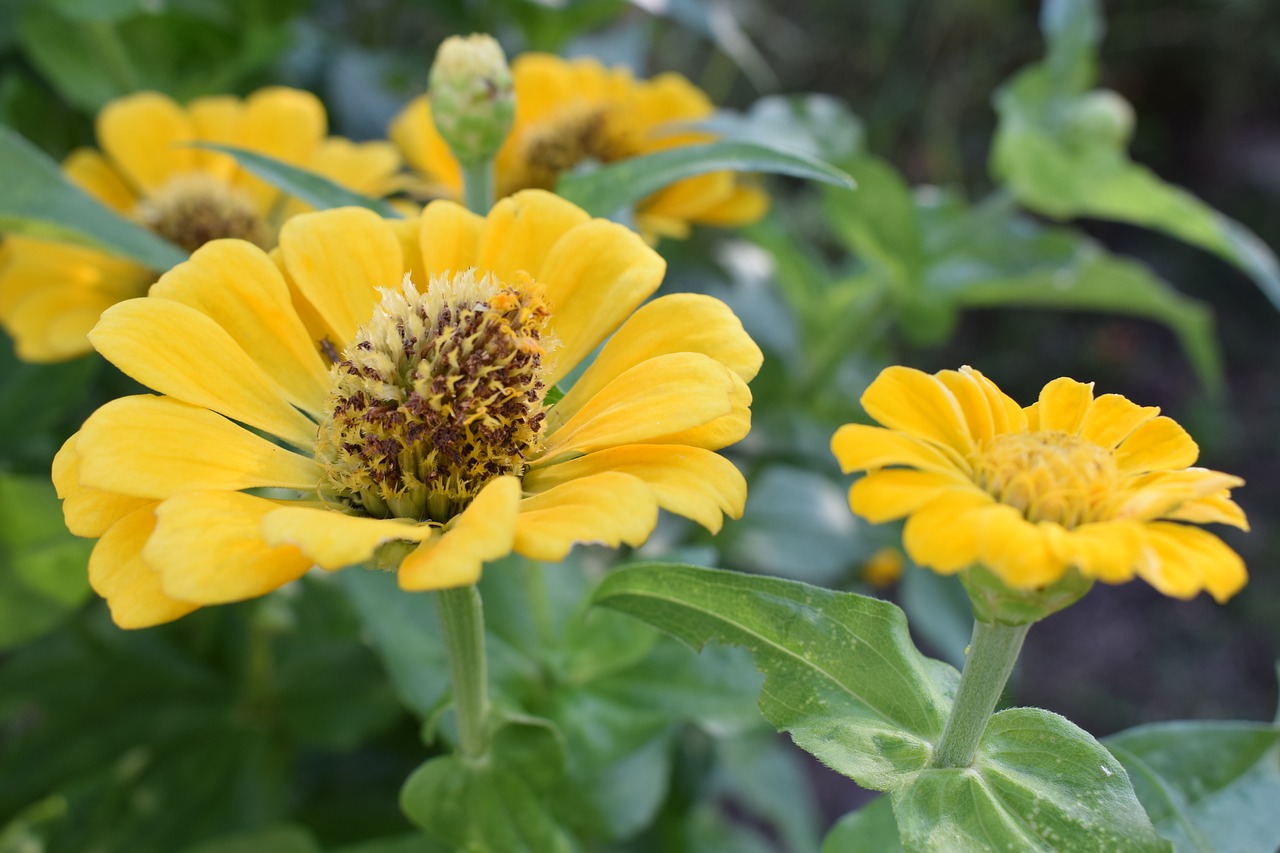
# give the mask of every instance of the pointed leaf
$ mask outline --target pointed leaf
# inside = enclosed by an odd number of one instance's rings
[[[754,143],[723,141],[700,145],[684,146],[622,161],[584,173],[566,173],[560,179],[556,192],[596,216],[608,216],[634,205],[650,195],[679,180],[710,172],[729,171],[784,174],[853,189],[853,179],[840,170],[816,158]]]
[[[69,181],[56,163],[12,130],[0,126],[0,187],[0,231],[83,245],[129,258],[156,270],[166,270],[186,259],[186,254],[172,244],[119,216]]]

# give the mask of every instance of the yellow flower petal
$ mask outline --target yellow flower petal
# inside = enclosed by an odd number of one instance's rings
[[[993,507],[993,501],[987,496],[974,491],[953,490],[944,492],[911,514],[904,528],[903,539],[904,548],[913,561],[943,574],[950,574],[963,570],[976,562],[978,555],[978,537],[985,513]]]
[[[197,609],[197,604],[174,599],[163,592],[159,575],[143,560],[141,552],[156,523],[152,503],[124,517],[105,532],[96,545],[89,559],[88,570],[90,584],[99,595],[106,599],[115,625],[127,629],[150,627],[172,621]]]
[[[1114,449],[1136,429],[1158,415],[1159,407],[1142,407],[1117,394],[1105,394],[1095,399],[1084,419],[1080,433],[1082,437],[1105,449]]]
[[[244,106],[242,100],[233,96],[209,96],[195,99],[187,105],[187,112],[199,141],[239,147],[239,132]],[[228,154],[198,148],[195,152],[195,167],[230,183],[238,168],[236,160]]]
[[[1181,426],[1171,419],[1161,416],[1148,421],[1139,426],[1120,444],[1115,453],[1116,464],[1123,470],[1131,474],[1141,472],[1184,468],[1193,464],[1198,456],[1198,446]]]
[[[154,511],[158,521],[142,552],[144,560],[158,573],[164,594],[175,599],[204,605],[231,602],[261,596],[302,576],[313,564],[294,546],[271,547],[262,539],[261,518],[280,507],[278,503],[238,492],[218,491],[186,491],[161,503]]]
[[[968,465],[958,465],[956,460],[934,445],[920,440],[908,434],[878,427],[859,424],[848,424],[839,428],[832,438],[831,448],[845,473],[891,466],[907,466],[929,471],[952,474],[967,472]]]
[[[245,100],[238,131],[240,147],[267,155],[286,163],[302,166],[313,157],[326,133],[327,119],[323,106],[317,97],[309,92],[283,87],[268,87],[255,92]],[[265,211],[279,196],[279,190],[267,182],[242,171],[236,178],[236,184],[254,199],[259,209]]]
[[[874,524],[904,517],[941,496],[946,491],[959,489],[977,492],[973,486],[957,476],[943,473],[902,469],[886,469],[872,472],[855,482],[848,493],[851,510]]]
[[[868,414],[884,426],[934,441],[967,457],[972,451],[973,442],[964,419],[960,405],[952,393],[935,377],[911,368],[892,366],[884,370],[862,395],[861,402]]]
[[[1175,510],[1164,515],[1168,519],[1200,524],[1217,523],[1229,525],[1245,531],[1250,529],[1247,519],[1242,509],[1229,497],[1229,493],[1225,490],[1217,494],[1184,502]]]
[[[997,387],[994,383],[977,370],[967,365],[959,370],[974,380],[982,390],[987,398],[994,432],[998,434],[1023,431],[1027,428],[1026,414],[1021,406]]]
[[[546,258],[538,279],[545,287],[552,310],[552,327],[561,344],[547,383],[555,384],[589,354],[657,289],[665,272],[665,262],[634,233],[620,225],[602,220],[595,220],[572,229],[557,241]]]
[[[1108,583],[1119,583],[1131,579],[1134,575],[1142,541],[1141,526],[1133,522],[1119,521],[1089,523],[1067,533],[1064,543],[1068,563],[1077,567],[1083,575],[1101,580]]]
[[[980,562],[996,574],[1008,585],[1017,588],[1028,589],[1045,586],[1059,579],[1066,571],[1065,559],[1055,548],[1065,532],[1060,526],[1052,522],[1031,523],[1012,507],[996,505],[982,515],[984,523],[978,532],[978,554]]]
[[[736,467],[724,457],[705,449],[678,445],[655,445],[628,445],[595,452],[575,459],[531,470],[524,478],[525,488],[535,494],[578,479],[609,471],[616,471],[634,476],[650,486],[661,508],[696,521],[714,534],[720,530],[725,514],[733,518],[741,517],[746,497],[746,481]]]
[[[151,289],[150,296],[174,300],[197,310],[216,321],[283,390],[291,403],[314,415],[319,415],[329,388],[329,377],[315,341],[311,340],[290,301],[288,288],[278,269],[262,251],[246,242],[235,240],[216,240],[198,249],[189,260],[168,271]]]
[[[645,304],[634,313],[609,340],[593,362],[548,415],[548,431],[557,428],[616,376],[650,358],[676,352],[694,352],[708,355],[749,382],[756,374],[763,358],[759,349],[742,328],[741,323],[725,304],[713,298],[697,294],[672,294]]]
[[[1042,389],[1039,399],[1039,407],[1040,429],[1065,432],[1074,436],[1079,432],[1093,401],[1093,384],[1081,383],[1068,378],[1058,378],[1049,383]]]
[[[428,99],[424,95],[414,99],[393,121],[389,129],[389,135],[414,170],[426,176],[450,194],[459,194],[462,186],[461,170],[447,143],[435,128]]]
[[[79,148],[70,153],[62,165],[66,177],[107,206],[120,213],[130,214],[137,202],[137,196],[120,174],[99,152],[88,148]]]
[[[963,418],[974,441],[979,442],[989,441],[996,433],[995,416],[991,409],[990,400],[984,388],[973,374],[961,371],[943,370],[934,375],[952,394],[961,408]]]
[[[563,559],[575,544],[593,543],[616,547],[622,544],[637,546],[647,538],[657,521],[657,503],[653,491],[636,477],[618,472],[603,472],[562,484],[522,501],[516,527],[515,551],[532,559],[553,562]]]
[[[453,201],[434,201],[424,209],[421,219],[420,232],[421,251],[426,275],[430,277],[448,272],[455,273],[471,268],[476,264],[479,241],[485,219]],[[425,279],[419,283],[423,290],[427,283]]]
[[[427,524],[418,524],[403,520],[386,520],[346,515],[333,510],[307,507],[287,507],[275,510],[265,515],[262,521],[263,539],[271,546],[294,546],[321,568],[335,570],[369,561],[379,546],[392,541],[422,542],[435,535],[435,528]]]
[[[735,187],[728,197],[716,204],[703,209],[697,214],[696,221],[701,224],[722,227],[734,227],[758,222],[768,212],[771,202],[769,195],[762,188],[741,184],[741,178],[735,176]]]
[[[293,453],[206,409],[163,397],[133,396],[111,401],[92,414],[79,432],[75,448],[80,458],[80,485],[145,498],[163,499],[182,491],[197,489],[235,490],[259,487],[278,487],[313,492],[323,473],[312,458]]]
[[[220,325],[200,311],[171,300],[146,298],[124,301],[107,310],[89,337],[97,350],[128,375],[151,388],[188,403],[204,407],[276,435],[302,448],[314,444],[317,425],[285,401],[283,392]]]
[[[114,493],[84,486],[80,482],[80,469],[81,459],[76,448],[78,433],[68,438],[54,458],[52,465],[52,478],[58,496],[63,502],[64,519],[68,529],[75,535],[90,538],[100,537],[116,522],[140,508],[153,505],[154,501]]]
[[[654,435],[645,439],[645,443],[684,445],[712,450],[726,448],[745,438],[750,431],[752,394],[746,383],[735,373],[729,372],[732,387],[729,394],[729,413],[699,425],[660,435]]]
[[[329,327],[334,336],[332,343],[339,349],[354,336],[356,329],[370,319],[378,299],[377,288],[398,288],[404,275],[403,253],[395,233],[373,212],[363,208],[344,208],[337,210],[296,216],[285,223],[280,234],[281,257],[291,281]]]
[[[186,146],[195,136],[192,124],[184,110],[169,97],[155,92],[143,92],[111,101],[98,114],[96,131],[101,147],[120,169],[134,187],[146,193],[154,192],[176,175],[191,171],[195,164],[194,149]]]
[[[588,214],[564,199],[542,190],[526,190],[499,201],[487,215],[478,245],[476,265],[481,272],[490,272],[503,281],[512,282],[517,271],[524,271],[550,287],[542,275],[544,264],[553,247],[570,230],[589,221]],[[552,298],[553,307],[559,310],[559,304]]]
[[[588,402],[560,428],[549,435],[540,461],[551,461],[565,453],[587,453],[617,445],[655,442],[665,436],[702,425],[732,413],[731,395],[737,376],[709,357],[694,353],[674,353],[650,359],[618,376]]]
[[[1138,567],[1139,574],[1160,592],[1177,598],[1191,598],[1203,589],[1207,591],[1220,603],[1225,602],[1247,583],[1247,573],[1240,557],[1217,537],[1198,528],[1180,524],[1158,522],[1145,525],[1142,529],[1145,541]]]
[[[484,564],[510,554],[513,547],[521,496],[520,480],[512,476],[500,476],[489,482],[459,516],[453,518],[442,536],[424,542],[402,562],[398,574],[400,588],[408,590],[433,590],[465,586],[478,582]]]

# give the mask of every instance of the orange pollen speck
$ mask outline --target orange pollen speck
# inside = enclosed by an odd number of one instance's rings
[[[1111,453],[1098,445],[1061,431],[1039,431],[999,435],[981,445],[971,459],[975,482],[999,502],[1017,508],[1030,522],[1051,521],[1070,528],[1108,518],[1118,479],[1117,467]]]

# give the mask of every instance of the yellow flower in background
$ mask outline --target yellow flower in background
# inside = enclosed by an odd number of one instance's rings
[[[588,162],[610,163],[662,150],[713,141],[715,135],[683,127],[707,119],[715,109],[704,93],[679,74],[666,73],[649,80],[635,80],[625,68],[607,68],[592,59],[564,60],[549,54],[524,54],[512,63],[516,101],[515,125],[495,160],[497,193],[501,197],[526,188],[553,189],[560,174]],[[692,224],[735,226],[757,221],[767,210],[769,200],[763,192],[727,170],[682,180],[645,199],[636,210],[637,227],[652,241],[660,236],[686,237]],[[428,183],[428,191],[447,198],[459,198],[463,187],[460,166],[434,125],[428,98],[417,97],[392,123],[389,134],[413,169]]]
[[[281,221],[308,208],[239,168],[230,156],[184,145],[199,140],[250,149],[318,173],[353,190],[376,195],[390,190],[401,161],[392,144],[384,142],[356,143],[326,135],[327,118],[322,104],[311,93],[273,86],[243,99],[229,96],[200,97],[184,107],[163,95],[147,91],[110,102],[98,115],[95,128],[101,151],[82,147],[69,155],[62,168],[70,180],[111,208],[190,252],[217,237],[240,237],[268,249],[274,246]],[[120,301],[145,294],[159,272],[99,251],[10,234],[0,264],[0,323],[15,340],[19,357],[31,361],[58,361],[90,352],[87,335],[104,309]]]
[[[955,573],[977,563],[987,567],[1010,586],[1025,589],[1049,585],[1074,568],[1087,577],[1115,584],[1139,576],[1164,594],[1187,599],[1206,589],[1219,602],[1228,599],[1247,582],[1241,558],[1216,536],[1192,525],[1217,522],[1248,530],[1244,514],[1228,494],[1243,481],[1230,475],[1193,466],[1199,447],[1176,422],[1113,393],[1094,398],[1092,386],[1062,377],[1044,386],[1037,403],[1023,408],[972,367],[930,374],[903,367],[889,367],[871,385],[860,400],[868,414],[885,427],[852,424],[839,428],[831,447],[846,472],[867,471],[849,490],[852,511],[876,523],[907,517],[903,546],[914,561],[942,573]]]
[[[717,530],[724,514],[741,514],[746,484],[732,463],[712,451],[740,440],[749,429],[750,380],[763,357],[728,307],[711,297],[679,293],[643,304],[659,285],[666,265],[637,235],[540,190],[506,198],[483,218],[450,201],[433,202],[418,220],[386,221],[361,208],[298,215],[284,224],[272,255],[245,241],[214,240],[162,277],[147,296],[108,309],[91,335],[95,348],[127,374],[160,393],[113,400],[93,414],[56,456],[53,473],[71,531],[98,539],[89,564],[90,579],[122,627],[141,627],[177,618],[199,606],[259,596],[318,566],[331,570],[367,562],[398,567],[400,586],[416,591],[475,583],[483,564],[514,551],[536,560],[559,561],[576,542],[637,545],[649,536],[660,506]],[[613,333],[562,399],[546,395]]]

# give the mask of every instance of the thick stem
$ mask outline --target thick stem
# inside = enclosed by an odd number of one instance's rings
[[[494,168],[492,160],[486,160],[479,163],[463,166],[464,192],[465,205],[469,210],[482,216],[487,215],[493,204],[494,198]]]
[[[477,587],[473,586],[437,591],[436,598],[448,659],[452,685],[453,701],[458,727],[460,756],[475,760],[485,757],[489,747],[487,730],[488,706],[487,681],[482,602]]]
[[[935,768],[968,767],[972,762],[980,741],[1017,659],[1030,625],[1009,626],[976,621],[974,627],[970,648],[953,706],[931,764]]]

